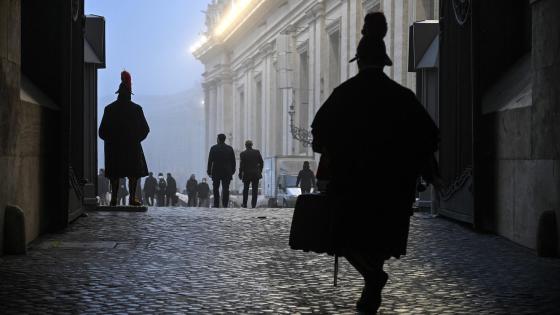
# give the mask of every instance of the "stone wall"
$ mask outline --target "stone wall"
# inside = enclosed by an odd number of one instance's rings
[[[49,183],[57,169],[57,165],[48,165],[57,160],[58,149],[56,145],[59,113],[54,104],[31,83],[26,83],[22,93],[23,79],[21,72],[21,5],[19,0],[0,0],[0,179],[0,248],[1,254],[4,246],[4,218],[6,205],[17,205],[25,212],[25,219],[26,239],[28,243],[34,239],[47,228],[49,216],[44,214],[49,210],[46,205],[53,204],[47,200],[57,197],[46,194],[47,188],[57,183]]]
[[[16,175],[14,167],[14,163],[17,158],[17,139],[18,117],[17,113],[20,103],[19,95],[20,91],[20,68],[21,64],[20,53],[20,1],[16,0],[0,0],[0,178],[3,178],[0,182],[0,254],[3,250],[4,230],[4,216],[6,204],[15,203],[16,187],[12,181]]]
[[[493,230],[517,243],[533,249],[537,247],[538,222],[543,212],[552,210],[556,212],[557,226],[560,226],[560,43],[560,3],[555,0],[532,1],[532,55],[531,60],[532,92],[531,105],[495,112],[486,118],[492,120],[494,142],[493,154],[496,158],[493,201],[494,207],[494,223]],[[512,89],[516,86],[511,81],[508,88]]]

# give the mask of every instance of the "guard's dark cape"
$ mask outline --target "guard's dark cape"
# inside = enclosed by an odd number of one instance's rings
[[[326,192],[335,213],[335,243],[338,248],[351,248],[378,252],[397,257],[405,253],[409,218],[414,200],[416,180],[424,166],[437,149],[439,132],[435,124],[411,91],[401,86],[389,78],[379,69],[365,69],[335,89],[317,113],[312,124],[313,144],[314,151],[324,154],[328,161],[328,177],[331,179]]]
[[[127,99],[119,99],[104,108],[105,109],[99,130],[99,137],[105,141],[105,173],[107,178],[138,177],[143,177],[148,175],[148,171],[146,162],[141,143],[147,136],[150,130],[142,109],[140,106]]]
[[[242,181],[249,181],[262,178],[262,170],[264,163],[260,151],[252,149],[248,149],[240,153],[240,167],[239,172],[242,176]]]
[[[211,176],[213,180],[231,180],[236,168],[236,164],[235,155],[232,147],[224,143],[220,143],[211,147],[209,154],[207,172]]]

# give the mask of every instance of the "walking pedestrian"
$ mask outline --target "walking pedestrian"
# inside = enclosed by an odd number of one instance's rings
[[[105,175],[104,169],[100,169],[99,172],[97,179],[98,190],[99,202],[100,205],[105,206],[107,205],[107,194],[109,191],[109,181]]]
[[[198,183],[196,179],[195,174],[192,174],[186,184],[186,189],[188,197],[188,207],[196,207],[197,205],[197,189]]]
[[[253,144],[251,140],[247,140],[245,143],[246,150],[240,153],[240,166],[238,175],[244,184],[243,191],[243,198],[242,207],[247,208],[249,186],[251,186],[252,192],[251,207],[255,208],[257,204],[259,180],[262,178],[262,171],[264,162],[259,151],[252,148]]]
[[[157,184],[158,186],[157,180],[153,177],[153,173],[151,171],[146,179],[144,185],[144,194],[146,202],[149,206],[154,206],[155,204],[155,200],[154,200],[156,189]]]
[[[165,206],[165,198],[166,194],[167,184],[163,176],[163,173],[159,173],[158,176],[158,184],[156,189],[157,203],[157,207],[161,207]]]
[[[210,205],[209,200],[210,202],[209,197],[210,189],[206,178],[202,178],[202,181],[198,184],[197,188],[198,204],[199,207],[204,207],[208,208]]]
[[[118,96],[116,101],[105,107],[104,113],[99,128],[99,137],[104,140],[105,147],[105,175],[110,179],[112,190],[111,206],[116,206],[119,186],[119,178],[128,177],[130,192],[129,204],[135,206],[141,205],[141,202],[135,199],[137,182],[139,178],[149,175],[146,162],[141,143],[147,136],[150,130],[146,120],[141,106],[131,101],[132,89],[131,76],[126,70],[121,73],[121,82],[117,92]]]
[[[224,134],[219,134],[217,138],[217,144],[211,147],[209,154],[207,170],[208,175],[212,178],[213,183],[214,205],[215,208],[219,208],[220,204],[220,183],[222,190],[222,206],[227,209],[229,202],[229,186],[236,168],[236,162],[233,148],[225,143],[226,137]]]
[[[336,253],[345,257],[364,278],[365,284],[356,306],[358,311],[375,314],[381,303],[381,292],[389,277],[383,270],[384,262],[392,256],[397,258],[405,254],[409,223],[415,191],[417,177],[421,175],[426,179],[434,179],[433,169],[428,167],[438,146],[438,129],[413,92],[392,80],[384,73],[383,68],[393,63],[387,55],[383,39],[387,32],[387,23],[383,13],[367,13],[356,55],[351,61],[357,60],[359,73],[336,88],[318,111],[312,124],[313,150],[325,156],[329,164],[330,180],[326,194],[334,216],[334,236]],[[375,201],[374,207],[360,198],[355,198],[356,194]],[[351,181],[356,185],[348,185]]]
[[[129,194],[129,192],[127,188],[126,181],[124,178],[120,178],[119,181],[119,186],[117,194],[117,198],[118,200],[117,204],[125,206],[126,204],[126,196],[130,195]]]
[[[299,186],[301,189],[301,193],[303,194],[307,194],[311,192],[311,189],[316,187],[316,181],[315,176],[313,172],[310,168],[310,164],[309,161],[304,161],[303,164],[303,168],[298,174],[298,176],[296,182],[296,186]]]
[[[166,206],[175,206],[175,198],[177,190],[177,185],[175,179],[172,177],[171,173],[167,173],[167,177],[166,196]]]

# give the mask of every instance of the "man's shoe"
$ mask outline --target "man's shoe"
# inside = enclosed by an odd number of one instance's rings
[[[117,200],[112,198],[110,202],[110,206],[113,207],[117,206]]]
[[[357,311],[362,312],[368,314],[375,314],[380,307],[382,298],[381,295],[382,290],[386,283],[388,279],[388,275],[384,272],[382,278],[376,281],[367,281],[362,291],[361,297],[357,302],[356,307]]]

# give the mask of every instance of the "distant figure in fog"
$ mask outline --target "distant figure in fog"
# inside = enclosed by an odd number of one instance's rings
[[[192,174],[186,184],[186,189],[188,197],[188,202],[187,206],[190,207],[196,207],[197,205],[197,190],[198,182],[196,179],[195,174]]]
[[[177,189],[177,185],[175,180],[170,173],[167,173],[167,177],[166,198],[166,206],[175,206],[175,200]]]
[[[155,199],[156,186],[158,185],[157,180],[153,177],[153,173],[151,171],[146,179],[144,185],[144,194],[146,202],[149,206],[154,206],[155,204]]]
[[[214,205],[215,208],[219,208],[220,204],[220,193],[219,189],[221,183],[222,189],[222,205],[224,208],[228,208],[229,198],[229,186],[236,168],[236,162],[233,148],[225,143],[226,137],[224,134],[219,134],[217,138],[217,144],[211,147],[209,154],[207,170],[208,175],[212,178],[213,183]]]
[[[252,186],[252,197],[251,204],[252,208],[255,208],[257,204],[259,180],[262,178],[262,171],[264,163],[259,150],[254,150],[252,141],[248,139],[245,143],[246,150],[240,153],[240,160],[239,177],[243,182],[244,185],[243,190],[243,198],[242,207],[247,208],[249,186]]]
[[[321,154],[328,162],[330,181],[326,192],[334,217],[334,243],[336,252],[346,258],[364,278],[365,284],[357,304],[358,311],[375,314],[381,303],[381,292],[389,276],[383,271],[384,261],[392,256],[397,258],[406,253],[406,246],[410,216],[412,212],[417,177],[421,175],[428,179],[433,179],[434,171],[431,167],[438,144],[438,129],[412,91],[398,84],[385,75],[382,68],[393,64],[387,55],[383,39],[387,32],[387,24],[383,13],[367,13],[356,55],[359,73],[336,88],[318,111],[312,124],[313,150]]]
[[[104,113],[99,128],[99,137],[104,140],[105,146],[105,176],[110,179],[112,184],[112,191],[111,206],[115,206],[117,202],[116,198],[119,187],[118,183],[120,178],[128,177],[129,181],[130,195],[129,204],[135,206],[141,205],[140,201],[135,199],[137,182],[139,178],[149,175],[141,143],[147,136],[150,130],[141,107],[131,101],[132,90],[131,77],[128,72],[124,71],[121,74],[121,82],[117,92],[118,96],[116,101],[105,107]]]
[[[201,182],[198,184],[197,189],[198,203],[198,207],[204,207],[208,208],[210,206],[209,201],[210,188],[209,187],[207,183],[207,179],[203,178]]]
[[[137,183],[136,189],[136,193],[135,198],[141,203],[143,203],[143,191],[141,183],[141,180],[138,180]]]
[[[164,178],[162,173],[158,173],[158,184],[156,189],[157,203],[157,207],[161,207],[165,206],[165,199],[167,187],[167,184]]]
[[[105,174],[104,169],[99,169],[99,174],[97,178],[98,190],[98,195],[100,199],[99,203],[101,204],[99,205],[106,206],[107,204],[107,194],[109,191],[109,181],[106,177]]]
[[[118,200],[117,204],[120,205],[126,205],[126,196],[129,195],[129,192],[127,188],[126,181],[124,178],[120,178],[119,180],[119,184],[117,196]]]
[[[308,161],[304,161],[303,164],[303,168],[298,174],[298,176],[296,182],[296,186],[298,186],[301,188],[301,192],[302,194],[306,194],[310,193],[312,188],[316,187],[316,183],[315,176],[313,172],[310,168],[310,164]]]

